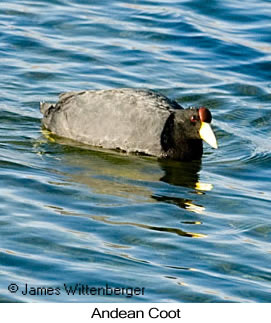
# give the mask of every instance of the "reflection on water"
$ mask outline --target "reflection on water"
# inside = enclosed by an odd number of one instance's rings
[[[65,164],[74,171],[68,174],[62,173],[72,181],[89,186],[95,193],[112,195],[132,199],[135,201],[154,202],[154,200],[173,204],[191,211],[200,213],[205,208],[192,202],[194,201],[177,197],[164,195],[153,195],[151,189],[147,189],[145,184],[155,185],[158,180],[169,184],[193,189],[194,193],[201,194],[212,189],[212,184],[199,182],[199,174],[201,167],[201,161],[188,162],[180,162],[169,160],[158,160],[158,164],[156,158],[130,155],[113,151],[108,151],[78,143],[65,138],[61,138],[53,135],[45,130],[46,137],[53,143],[65,145],[65,150],[69,152],[65,157]]]
[[[157,194],[153,194],[153,189],[160,186],[156,183],[161,181],[169,184],[193,189],[193,192],[197,192],[198,187],[202,190],[212,186],[207,184],[201,185],[199,181],[198,173],[200,169],[200,162],[190,163],[183,163],[166,160],[157,162],[156,158],[121,154],[99,150],[83,145],[86,150],[75,147],[79,144],[72,141],[73,149],[70,145],[62,148],[66,150],[65,158],[62,160],[71,172],[67,173],[61,173],[67,178],[67,183],[71,182],[86,185],[93,193],[97,194],[112,195],[118,197],[125,198],[125,204],[129,198],[134,203],[153,203],[157,202],[171,203],[179,207],[191,212],[201,213],[204,207],[196,204],[191,200],[184,198]],[[173,233],[181,236],[198,238],[207,237],[201,233],[187,232],[178,228],[153,226],[135,222],[114,221],[106,216],[100,216],[88,215],[94,220],[103,222],[109,224],[130,226],[134,226],[150,230]],[[53,142],[57,144],[67,144],[67,140],[62,138],[55,138]],[[195,224],[202,224],[197,221],[184,222],[184,223]],[[65,214],[66,211],[61,209],[61,213]],[[120,206],[124,201],[120,202]]]
[[[199,174],[201,167],[201,161],[196,161],[188,163],[186,162],[180,162],[168,160],[160,161],[160,167],[164,172],[164,176],[162,176],[160,180],[170,184],[184,187],[195,188],[199,180]]]
[[[102,222],[108,224],[120,226],[128,226],[126,227],[132,226],[150,230],[165,232],[171,233],[186,237],[199,238],[206,237],[206,235],[198,233],[188,232],[186,232],[182,230],[177,228],[157,227],[139,223],[134,222],[122,222],[110,220],[109,217],[104,216],[88,215],[84,214],[84,215],[77,214],[70,212],[66,211],[62,209],[51,206],[46,206],[48,207],[56,210],[60,213],[64,215],[83,216],[89,217],[94,220]],[[187,222],[190,224],[202,224],[199,222]]]

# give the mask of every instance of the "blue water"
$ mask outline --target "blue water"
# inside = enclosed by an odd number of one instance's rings
[[[229,1],[202,1],[140,0],[136,1],[36,0],[2,0],[0,11],[0,193],[0,302],[269,302],[271,285],[271,190],[270,186],[271,166],[271,2],[267,0]],[[212,111],[214,128],[220,146],[217,151],[204,144],[204,154],[200,163],[160,162],[154,158],[133,156],[97,150],[60,140],[54,140],[41,131],[39,101],[55,101],[60,92],[72,90],[117,88],[119,87],[140,87],[158,90],[184,106],[206,106]],[[81,295],[78,291],[69,296],[64,289],[64,284],[73,288],[78,284],[95,288],[144,288],[144,293],[130,297],[126,295]],[[9,292],[8,285],[17,284],[18,292]],[[25,283],[32,292],[24,295]],[[41,294],[34,294],[38,287],[44,288]]]

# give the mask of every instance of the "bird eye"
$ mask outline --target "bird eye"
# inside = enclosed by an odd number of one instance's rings
[[[194,115],[192,116],[191,116],[190,120],[193,124],[194,123],[198,121],[198,117]]]

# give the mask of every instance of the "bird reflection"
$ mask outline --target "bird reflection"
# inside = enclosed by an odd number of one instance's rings
[[[212,186],[205,183],[201,183],[199,180],[199,174],[201,167],[201,161],[185,162],[180,162],[169,160],[160,160],[159,164],[161,168],[164,172],[164,175],[159,180],[175,186],[179,186],[187,188],[191,188],[195,193],[201,194],[201,192],[208,189]],[[202,213],[205,209],[202,205],[196,204],[190,199],[183,198],[171,196],[164,194],[163,195],[157,194],[153,194],[152,197],[158,201],[169,203],[176,205],[184,209],[197,213]]]
[[[117,197],[116,203],[130,203],[149,203],[160,202],[173,204],[184,210],[200,214],[204,212],[204,206],[195,203],[195,199],[187,198],[191,193],[204,194],[204,191],[212,189],[211,184],[201,183],[199,177],[199,173],[201,169],[201,161],[187,162],[183,162],[168,160],[158,160],[154,158],[145,156],[144,157],[90,148],[89,146],[83,146],[66,139],[54,137],[45,145],[53,145],[54,149],[57,144],[61,143],[60,153],[57,154],[57,158],[61,157],[61,167],[55,172],[63,174],[68,182],[72,182],[82,184],[89,187],[93,193],[104,195]],[[206,235],[199,233],[187,232],[181,229],[173,227],[166,227],[159,225],[148,225],[134,221],[127,222],[115,221],[107,217],[102,219],[103,222],[119,225],[131,225],[146,229],[157,231],[166,232],[188,237],[203,237]],[[182,221],[183,224],[203,224],[197,220],[189,219],[189,221]],[[108,199],[103,199],[98,203],[105,203]],[[173,187],[163,184],[165,183],[172,185]],[[120,201],[118,197],[126,199]],[[109,199],[113,204],[115,200]],[[36,149],[40,150],[37,144]],[[43,159],[44,152],[41,155]],[[186,189],[190,189],[189,193]]]
[[[173,185],[187,187],[191,188],[195,188],[197,183],[199,182],[199,172],[201,168],[201,161],[186,162],[182,162],[169,160],[159,160],[159,164],[161,168],[164,172],[164,176],[159,179],[162,181]]]

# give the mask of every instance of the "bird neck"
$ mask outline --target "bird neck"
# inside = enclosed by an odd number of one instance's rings
[[[180,123],[176,126],[174,118],[175,118],[174,113],[172,113],[166,122],[163,131],[161,135],[161,144],[163,151],[163,155],[165,158],[169,158],[177,160],[198,160],[201,158],[203,151],[203,145],[201,139],[193,139],[187,138],[185,129],[182,129],[182,123]]]

